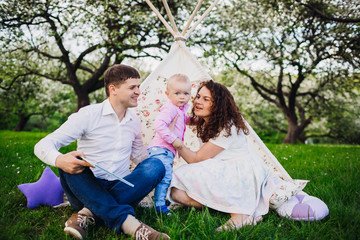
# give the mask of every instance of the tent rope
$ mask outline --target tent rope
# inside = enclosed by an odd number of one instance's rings
[[[186,42],[186,38],[185,37],[181,35],[177,35],[176,37],[175,35],[175,41],[182,41]]]

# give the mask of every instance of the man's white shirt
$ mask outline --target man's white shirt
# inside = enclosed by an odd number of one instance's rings
[[[82,108],[77,112],[69,116],[68,120],[52,133],[45,137],[35,145],[35,155],[44,162],[55,167],[56,158],[60,155],[59,149],[77,140],[77,150],[83,152],[86,158],[92,162],[120,177],[124,177],[129,174],[130,158],[137,164],[149,156],[143,144],[141,134],[141,125],[140,120],[132,109],[127,109],[125,116],[120,122],[108,99],[101,103],[90,105]],[[102,179],[111,180],[115,180],[115,178],[96,168],[91,168],[95,176]]]

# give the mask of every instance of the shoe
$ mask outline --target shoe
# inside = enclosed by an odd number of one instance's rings
[[[161,205],[163,206],[156,206],[156,211],[163,214],[168,215],[168,216],[172,214],[171,213],[169,209],[168,209],[166,205]]]
[[[215,231],[217,232],[226,231],[230,231],[237,230],[245,226],[253,225],[254,227],[257,223],[257,221],[251,216],[250,215],[247,219],[242,222],[238,224],[236,224],[230,219],[224,224],[216,229]],[[259,220],[260,221],[262,218]]]
[[[65,223],[65,227],[63,231],[69,234],[78,239],[82,239],[86,238],[86,231],[88,223],[92,225],[92,224],[96,224],[94,218],[83,214],[78,213],[74,213]]]
[[[143,223],[141,223],[141,224],[137,230],[136,231],[134,236],[134,240],[155,240],[166,239],[170,239],[170,238],[167,234],[158,232],[149,226],[148,226]]]

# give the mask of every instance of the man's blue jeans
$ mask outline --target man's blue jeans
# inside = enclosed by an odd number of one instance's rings
[[[121,232],[121,226],[129,214],[135,215],[133,208],[161,181],[165,174],[165,169],[163,163],[159,160],[155,158],[148,158],[142,162],[128,175],[123,178],[136,186],[132,187],[118,180],[110,181],[99,179],[94,176],[91,170],[87,167],[81,174],[70,174],[59,169],[59,173],[61,184],[66,195],[73,208],[78,211],[85,207],[89,209],[94,214],[96,218],[100,218],[111,229],[119,233]]]

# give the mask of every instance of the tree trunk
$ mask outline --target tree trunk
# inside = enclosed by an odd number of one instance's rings
[[[81,92],[77,94],[78,99],[77,103],[77,107],[76,112],[81,108],[90,104],[90,99],[88,93],[84,92]]]
[[[312,122],[312,117],[310,117],[306,119],[303,119],[299,126],[295,121],[291,121],[291,119],[287,118],[288,120],[288,129],[287,134],[284,139],[283,142],[283,144],[296,144],[298,140],[303,143],[304,143],[306,138],[305,137],[304,131],[307,126]]]
[[[22,131],[24,128],[26,124],[30,118],[31,117],[23,114],[20,114],[19,117],[19,119],[14,129],[14,131]]]
[[[299,138],[302,131],[298,131],[301,129],[295,123],[289,122],[289,125],[287,133],[283,141],[283,144],[296,144],[298,138]]]

